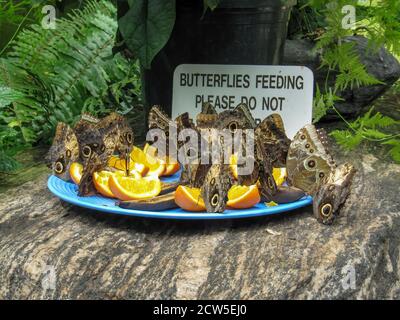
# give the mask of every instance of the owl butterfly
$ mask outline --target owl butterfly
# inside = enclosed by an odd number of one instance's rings
[[[338,167],[328,150],[328,142],[326,134],[323,129],[317,129],[312,125],[306,125],[295,136],[290,146],[287,158],[288,184],[301,189],[314,197],[313,210],[316,217],[319,221],[325,224],[331,224],[338,213],[339,209],[344,203],[349,193],[352,180],[356,171],[351,164],[346,163]]]
[[[94,127],[89,124],[87,126],[88,130],[81,130],[78,136],[80,160],[83,165],[83,171],[81,180],[79,185],[78,194],[81,196],[86,196],[95,194],[95,190],[92,179],[93,173],[104,169],[107,165],[108,158],[113,154],[114,148],[106,145],[103,139],[103,135],[97,127]]]
[[[209,128],[214,127],[218,118],[218,114],[212,104],[207,102],[208,103],[203,103],[202,107],[202,111],[196,116],[196,125],[198,129]]]
[[[166,141],[165,142],[165,151],[164,148],[160,148],[161,150],[159,150],[161,157],[165,152],[167,155],[169,148],[169,140],[170,128],[175,127],[177,130],[176,124],[162,109],[160,106],[154,106],[149,110],[148,121],[148,126],[149,130],[156,129],[162,130],[164,132]],[[147,137],[149,143],[155,143],[153,142],[161,143],[157,139],[150,142],[150,136]],[[150,131],[148,134],[152,132]]]
[[[107,163],[110,156],[117,152],[121,157],[125,158],[129,166],[130,153],[133,143],[133,133],[131,129],[126,123],[123,117],[115,113],[111,113],[110,115],[100,120],[93,118],[88,118],[84,116],[79,120],[75,128],[79,144],[79,151],[81,163],[83,164],[83,171],[81,181],[79,187],[79,196],[85,196],[90,195],[95,193],[95,189],[93,185],[92,177],[94,172],[102,170],[107,167]]]
[[[105,146],[106,154],[108,157],[115,153],[122,159],[125,159],[127,172],[126,173],[128,176],[129,170],[130,154],[132,150],[134,141],[134,134],[132,129],[129,125],[124,117],[114,112],[109,115],[101,120],[96,126],[103,138],[103,142]]]
[[[56,176],[66,181],[70,180],[69,169],[71,163],[79,160],[79,152],[78,141],[73,129],[66,124],[60,122],[57,126],[54,140],[46,158],[49,168],[51,168]]]
[[[261,185],[261,192],[263,197],[269,201],[273,200],[273,196],[277,193],[278,189],[272,174],[273,167],[282,167],[286,165],[286,158],[290,143],[290,139],[286,135],[282,117],[278,114],[272,114],[263,120],[255,129],[256,151],[256,156],[260,166],[259,173],[259,177]]]

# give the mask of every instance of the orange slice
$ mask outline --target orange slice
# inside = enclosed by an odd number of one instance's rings
[[[287,172],[286,168],[273,168],[273,176],[275,181],[277,185],[277,186],[281,186],[285,181],[287,177]]]
[[[229,166],[232,173],[235,179],[238,179],[238,174],[237,161],[238,159],[236,154],[232,154],[230,157]]]
[[[175,174],[180,168],[180,166],[178,162],[174,159],[168,157],[167,160],[165,171],[164,170],[163,176],[169,176]]]
[[[187,211],[194,211],[196,212],[201,211],[205,211],[205,205],[203,199],[201,198],[200,189],[198,188],[192,188],[179,185],[175,192],[175,202],[178,206]]]
[[[134,162],[132,161],[134,169],[134,171],[138,172],[141,176],[145,176],[149,170],[149,168],[143,164],[142,163]]]
[[[83,165],[79,163],[75,162],[74,162],[70,165],[69,172],[71,178],[75,184],[79,185],[80,181],[82,177],[83,169]]]
[[[96,189],[101,195],[112,198],[115,197],[111,190],[110,189],[108,183],[109,177],[114,174],[115,173],[113,173],[109,171],[101,171],[99,172],[94,172],[93,175],[93,179],[94,185]]]
[[[161,191],[161,181],[156,177],[147,177],[136,179],[138,178],[116,175],[111,175],[109,178],[108,183],[111,191],[118,199],[123,200],[134,200],[147,199],[152,198],[158,195]]]
[[[228,192],[228,200],[227,205],[232,208],[239,209],[244,209],[252,207],[260,202],[260,196],[257,185],[247,186],[240,186],[234,185]]]

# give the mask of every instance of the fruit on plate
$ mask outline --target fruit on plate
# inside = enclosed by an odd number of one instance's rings
[[[133,147],[133,149],[131,153],[131,158],[135,163],[139,163],[145,165],[148,169],[147,173],[145,174],[148,176],[155,176],[159,177],[160,176],[164,173],[166,166],[165,162],[155,157],[154,157],[148,153],[145,153],[144,151],[137,147]]]
[[[287,172],[286,168],[273,168],[273,176],[277,186],[281,186],[285,181],[287,177]],[[229,165],[231,171],[235,179],[238,179],[238,172],[237,163],[238,159],[236,154],[232,154],[230,158]]]
[[[273,168],[273,176],[275,181],[277,185],[277,186],[281,186],[285,181],[287,177],[287,172],[286,168]]]
[[[257,185],[243,186],[233,185],[228,192],[228,199],[227,206],[237,209],[244,209],[252,207],[260,202],[260,196],[259,191]]]
[[[163,176],[170,176],[174,174],[180,169],[180,165],[179,164],[176,160],[169,157],[167,159],[165,171],[164,170]]]
[[[109,178],[113,173],[109,171],[101,171],[99,172],[94,172],[93,175],[93,182],[96,189],[103,196],[112,198],[116,196],[112,193],[109,187],[108,182]]]
[[[185,186],[179,185],[175,192],[175,203],[181,208],[187,211],[192,211],[197,212],[206,210],[204,202],[202,198],[201,199],[200,189],[198,188],[192,188]]]
[[[99,193],[104,196],[114,198],[115,196],[112,192],[108,184],[110,176],[115,175],[123,177],[125,176],[125,172],[123,171],[114,171],[116,172],[106,171],[105,170],[98,172],[94,172],[93,177],[94,186]],[[135,171],[133,169],[130,173],[129,179],[130,178],[137,179],[141,179],[141,175]]]
[[[83,165],[77,162],[73,162],[70,166],[69,171],[71,179],[72,179],[75,184],[79,185],[80,181],[82,177],[83,169]]]
[[[230,157],[229,164],[230,169],[235,179],[238,179],[238,174],[237,161],[238,159],[236,154],[232,154]]]
[[[111,191],[118,199],[126,201],[131,200],[149,199],[156,196],[160,194],[161,188],[161,181],[155,176],[143,177],[139,179],[131,176],[110,175],[108,182]]]

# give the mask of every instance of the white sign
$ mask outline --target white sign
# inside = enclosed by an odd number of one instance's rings
[[[294,66],[266,66],[244,65],[219,65],[181,64],[174,71],[173,90],[172,114],[173,118],[187,111],[193,119],[200,112],[203,102],[209,102],[214,105],[218,112],[235,108],[240,103],[247,103],[257,123],[272,113],[279,113],[283,118],[288,137],[292,138],[300,128],[307,124],[311,123],[312,117],[313,85],[313,72],[306,67]]]

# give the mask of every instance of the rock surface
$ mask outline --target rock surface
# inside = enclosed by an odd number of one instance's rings
[[[362,111],[364,107],[368,106],[388,89],[400,78],[400,62],[384,48],[380,48],[377,52],[373,52],[368,46],[368,40],[360,36],[353,36],[347,37],[344,41],[354,42],[360,57],[360,61],[365,65],[367,71],[376,78],[385,83],[381,85],[358,87],[351,89],[347,89],[339,94],[345,101],[340,101],[335,104],[336,108],[344,115],[354,115]],[[323,91],[327,75],[326,69],[319,69],[320,63],[320,55],[314,49],[314,43],[309,40],[286,40],[284,64],[289,65],[304,65],[313,70],[316,82]],[[328,84],[331,85],[335,83],[335,75],[333,72],[329,79]],[[326,118],[336,118],[332,111]]]
[[[240,299],[348,299],[400,298],[400,211],[399,196],[400,167],[369,153],[362,155],[355,152],[346,155],[339,153],[341,160],[356,159],[357,173],[353,191],[341,215],[333,226],[325,226],[316,222],[309,207],[286,214],[249,220],[196,222],[177,222],[139,219],[105,214],[65,204],[51,194],[46,187],[47,174],[41,174],[33,180],[9,189],[0,196],[0,299],[157,299]]]

